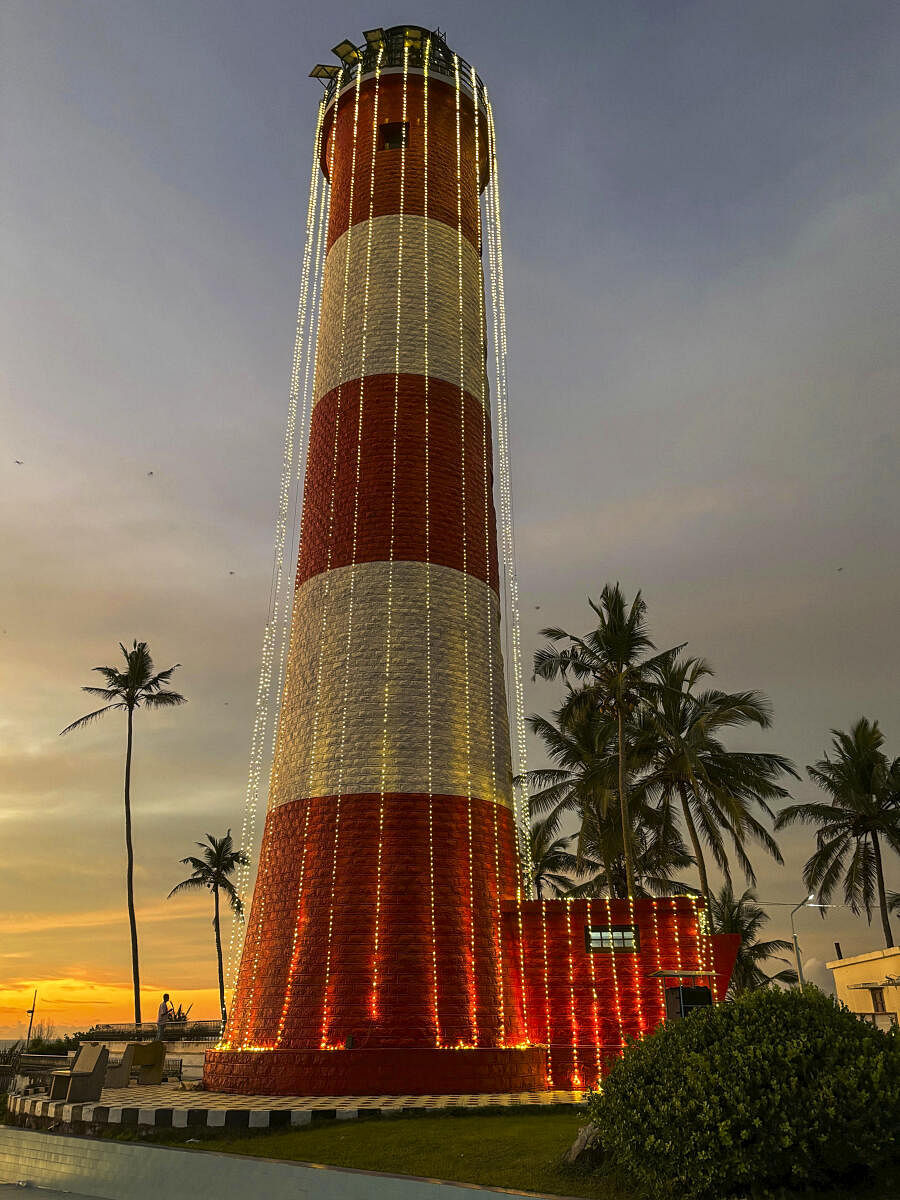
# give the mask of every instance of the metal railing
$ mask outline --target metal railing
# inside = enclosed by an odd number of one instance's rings
[[[450,49],[442,33],[412,26],[397,26],[386,29],[380,42],[364,43],[356,48],[356,58],[351,62],[346,61],[335,76],[325,83],[325,94],[328,102],[356,77],[357,63],[362,62],[362,75],[374,71],[381,49],[380,70],[403,66],[405,50],[408,69],[416,70],[424,67],[426,43],[429,43],[428,62],[428,73],[455,78],[454,52]],[[462,56],[457,56],[461,84],[468,92],[470,88],[471,66]],[[483,106],[484,84],[476,73],[479,101]]]

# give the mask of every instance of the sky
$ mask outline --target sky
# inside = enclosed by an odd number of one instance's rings
[[[682,642],[712,661],[720,687],[763,689],[775,705],[774,727],[734,743],[787,754],[801,767],[822,757],[831,730],[864,715],[880,720],[890,752],[900,756],[898,523],[900,436],[900,9],[888,0],[738,0],[533,3],[315,4],[284,0],[7,0],[0,15],[2,268],[0,327],[0,1038],[17,1035],[36,987],[39,1017],[62,1029],[131,1015],[121,804],[124,722],[118,715],[61,740],[59,730],[85,711],[91,666],[116,661],[118,641],[145,640],[190,703],[176,711],[138,715],[134,769],[136,884],[146,1008],[164,988],[205,1016],[216,1012],[212,918],[205,897],[165,900],[197,838],[241,826],[258,663],[267,602],[318,83],[307,74],[341,39],[407,20],[440,29],[486,80],[494,105],[501,167],[517,552],[527,657],[547,624],[588,629],[587,599],[609,581],[644,593],[658,646]],[[879,946],[879,928],[838,909],[797,918],[810,977],[827,986],[835,938],[849,955]],[[773,903],[770,936],[789,936],[786,901],[799,901],[810,831],[783,834],[784,868],[755,854],[760,898]],[[550,712],[557,692],[526,677],[527,711]],[[816,791],[804,776],[792,794],[810,800]],[[888,886],[900,888],[900,862],[888,863]]]

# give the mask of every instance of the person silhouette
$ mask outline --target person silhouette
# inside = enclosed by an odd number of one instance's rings
[[[160,1041],[164,1040],[165,1024],[175,1016],[174,1008],[171,1004],[169,994],[165,993],[159,1006],[157,1017],[157,1037]]]

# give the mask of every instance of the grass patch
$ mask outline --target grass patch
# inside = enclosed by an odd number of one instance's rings
[[[273,1132],[263,1131],[232,1135],[204,1131],[190,1148],[433,1178],[595,1200],[640,1200],[603,1177],[562,1170],[560,1160],[586,1118],[576,1111],[522,1113],[501,1111],[482,1114],[421,1114],[346,1121],[325,1120],[302,1128]],[[170,1144],[185,1144],[181,1131],[161,1131],[148,1140]]]
[[[624,1187],[610,1175],[562,1168],[561,1158],[587,1117],[574,1109],[517,1111],[500,1109],[475,1114],[462,1112],[420,1113],[345,1121],[323,1120],[306,1127],[274,1132],[261,1130],[232,1135],[210,1130],[161,1130],[151,1134],[120,1130],[113,1136],[211,1151],[425,1177],[589,1200],[642,1200],[641,1194]],[[900,1168],[895,1167],[848,1190],[777,1193],[771,1200],[895,1200],[900,1194]]]

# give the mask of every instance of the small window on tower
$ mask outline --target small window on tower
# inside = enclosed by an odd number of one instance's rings
[[[389,122],[380,125],[380,149],[391,150],[398,150],[408,145],[409,122]]]
[[[585,926],[585,939],[587,952],[636,952],[639,948],[639,934],[636,926],[613,925],[605,927]]]

